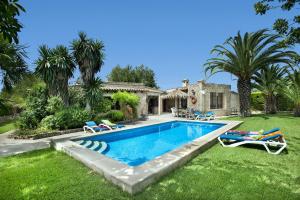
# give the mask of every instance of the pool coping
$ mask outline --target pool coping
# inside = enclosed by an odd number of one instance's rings
[[[76,159],[95,171],[103,175],[106,179],[119,186],[122,190],[131,194],[135,194],[141,191],[151,184],[155,182],[160,178],[178,167],[183,165],[197,155],[211,146],[217,141],[217,137],[227,131],[241,124],[243,122],[241,121],[212,120],[214,121],[200,121],[198,122],[209,123],[225,124],[225,125],[207,134],[171,151],[164,154],[139,166],[130,166],[86,148],[68,139],[52,140],[52,144],[56,150],[59,150],[64,152]],[[164,123],[164,122],[179,121],[195,122],[195,120],[181,119],[176,119],[162,122],[153,123],[144,125],[140,125],[135,127],[125,128],[117,130],[113,130],[102,134],[109,134],[121,131],[122,130],[127,130]],[[75,139],[89,137],[100,134],[91,134],[87,136],[78,136],[71,139]]]

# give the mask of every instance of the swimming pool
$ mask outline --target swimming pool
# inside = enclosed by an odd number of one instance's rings
[[[79,143],[87,148],[97,151],[101,148],[101,153],[120,162],[124,163],[130,166],[138,166],[159,156],[178,148],[183,145],[203,136],[225,125],[220,123],[208,123],[184,121],[173,121],[164,123],[126,130],[122,130],[108,134],[98,135],[89,137],[81,138]],[[99,148],[98,147],[100,142],[104,142]],[[102,148],[104,144],[105,148]]]

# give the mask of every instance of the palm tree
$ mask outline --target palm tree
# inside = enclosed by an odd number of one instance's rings
[[[255,73],[253,78],[255,82],[253,83],[253,87],[262,92],[263,95],[265,100],[264,102],[265,104],[265,112],[268,114],[275,114],[277,111],[277,103],[276,101],[277,95],[281,90],[283,81],[282,80],[287,71],[286,69],[277,65],[273,65],[264,68]]]
[[[65,106],[69,106],[69,103],[68,80],[73,76],[73,73],[76,67],[74,63],[73,58],[69,53],[68,49],[65,46],[59,45],[52,51],[51,63],[55,66],[56,70],[56,77],[57,81],[56,84],[58,95],[61,97],[63,101]]]
[[[79,35],[79,39],[74,40],[72,43],[73,57],[74,55],[75,60],[79,67],[81,75],[81,78],[83,82],[85,88],[89,88],[92,83],[95,79],[95,74],[100,71],[101,68],[104,62],[104,45],[101,41],[95,40],[89,38],[88,39],[86,34],[80,31]],[[87,99],[86,104],[86,108],[87,110],[91,110],[91,103],[89,99]]]
[[[287,85],[284,89],[284,94],[285,92],[286,97],[292,101],[294,105],[294,116],[299,117],[300,117],[300,71],[295,71],[294,74],[289,75],[289,80]]]
[[[282,46],[278,45],[277,40],[280,36],[268,34],[266,28],[253,33],[245,33],[243,37],[239,32],[234,38],[230,38],[225,41],[224,45],[216,45],[211,52],[217,54],[217,57],[209,59],[205,65],[205,72],[208,73],[214,74],[218,72],[228,72],[234,75],[238,78],[237,86],[240,98],[240,111],[242,116],[248,116],[251,114],[250,109],[251,81],[253,74],[264,67],[274,64],[289,64],[291,57],[297,55],[292,51],[284,51]]]
[[[0,73],[2,77],[3,90],[8,91],[10,91],[14,85],[18,82],[23,79],[24,75],[26,75],[28,71],[27,66],[24,60],[25,57],[26,59],[25,47],[23,46],[12,43],[10,43],[6,40],[0,35]]]
[[[35,63],[36,66],[35,73],[45,82],[50,95],[55,96],[58,94],[57,88],[56,85],[56,70],[55,66],[51,63],[51,57],[53,53],[51,49],[45,45],[43,45],[39,47],[39,56]]]
[[[97,105],[98,104],[99,106],[99,102],[102,100],[103,96],[102,97],[101,83],[102,83],[100,79],[99,78],[95,78],[89,85],[89,87],[84,87],[85,99],[88,99],[89,104],[90,102],[91,110],[93,110]]]
[[[36,69],[35,73],[39,75],[43,79],[47,86],[50,95],[55,96],[57,95],[61,97],[63,101],[65,106],[69,106],[68,83],[69,78],[73,76],[73,74],[75,67],[72,56],[69,53],[66,47],[60,45],[53,49],[48,48],[48,47],[44,45],[39,48],[39,53],[40,55],[36,62]]]

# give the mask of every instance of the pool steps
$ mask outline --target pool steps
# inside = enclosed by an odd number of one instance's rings
[[[75,142],[91,150],[96,151],[100,153],[102,153],[106,150],[108,146],[106,142],[102,141],[98,141],[84,140],[80,140]]]

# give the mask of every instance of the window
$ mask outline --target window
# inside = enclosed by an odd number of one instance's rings
[[[222,109],[223,107],[223,93],[221,93],[211,92],[210,95],[210,109]]]

